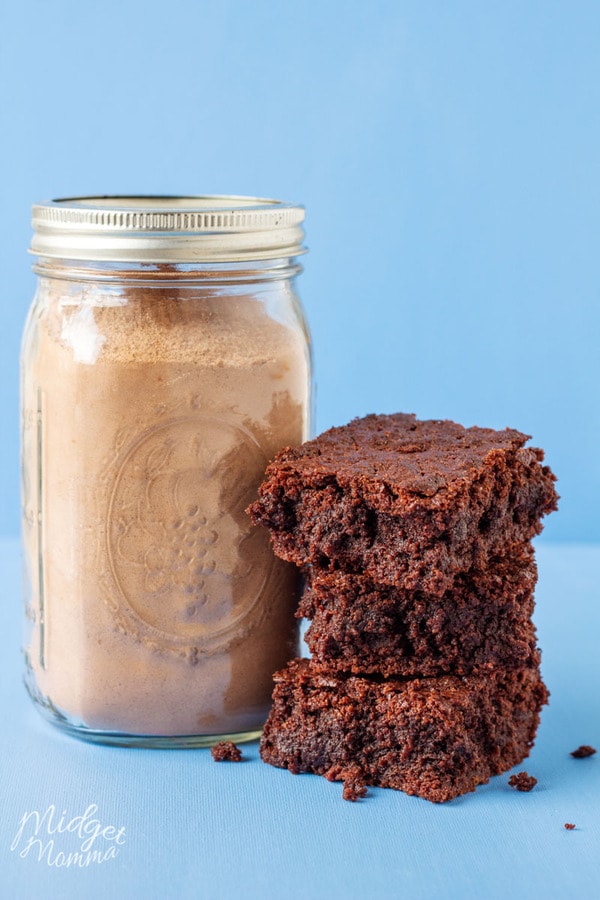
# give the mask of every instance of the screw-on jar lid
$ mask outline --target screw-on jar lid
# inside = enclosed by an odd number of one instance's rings
[[[54,258],[99,261],[164,263],[231,262],[292,257],[306,251],[302,244],[304,212],[302,207],[275,200],[241,196],[200,196],[196,197],[146,196],[100,196],[59,199],[32,206],[32,224],[35,229],[30,251],[35,255]]]

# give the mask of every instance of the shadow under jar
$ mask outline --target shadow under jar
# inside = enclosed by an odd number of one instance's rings
[[[153,198],[115,197],[57,200],[34,207],[32,252],[37,256],[38,289],[26,324],[22,348],[22,481],[26,621],[26,685],[39,710],[54,723],[77,736],[105,743],[153,746],[203,746],[226,737],[240,741],[258,736],[270,707],[273,672],[298,653],[296,567],[274,558],[266,530],[253,527],[244,509],[253,501],[267,463],[281,447],[306,440],[310,425],[310,354],[308,333],[294,286],[303,236],[303,209],[274,201],[235,197]]]

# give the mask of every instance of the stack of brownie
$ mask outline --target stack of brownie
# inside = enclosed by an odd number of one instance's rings
[[[537,574],[531,540],[541,529],[541,517],[556,508],[555,479],[539,450],[524,447],[528,437],[514,430],[468,429],[449,421],[418,421],[413,415],[370,416],[331,430],[298,448],[283,450],[268,468],[256,502],[249,509],[253,521],[270,529],[275,554],[304,568],[306,587],[297,613],[313,621],[305,636],[313,658],[294,660],[275,676],[274,704],[261,741],[262,758],[275,766],[399,789],[438,802],[463,794],[523,760],[531,748],[547,693],[540,676],[535,631],[531,619]]]

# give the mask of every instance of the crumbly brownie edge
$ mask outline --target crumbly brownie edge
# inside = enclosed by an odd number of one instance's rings
[[[248,510],[254,523],[268,527],[275,553],[288,561],[329,571],[340,568],[350,572],[360,572],[379,582],[440,594],[451,588],[455,574],[475,567],[484,568],[494,555],[500,555],[513,545],[525,543],[541,531],[541,518],[556,507],[555,477],[548,468],[540,465],[540,451],[524,450],[508,453],[499,450],[488,453],[475,477],[460,479],[448,490],[429,497],[416,497],[402,504],[398,496],[390,503],[395,486],[359,475],[347,481],[339,474],[295,470],[289,462],[272,462],[260,487],[258,499]]]
[[[528,755],[537,730],[540,710],[548,695],[537,670],[530,669],[509,673],[499,672],[483,677],[413,679],[404,682],[340,676],[315,672],[308,660],[295,660],[276,676],[273,707],[261,740],[261,756],[265,762],[297,772],[311,772],[324,775],[334,766],[359,766],[366,783],[400,790],[438,803],[471,791],[494,775],[512,768]]]
[[[427,676],[447,673],[462,674],[489,670],[501,665],[506,668],[539,665],[535,627],[531,621],[534,605],[534,589],[537,573],[532,553],[523,553],[514,564],[500,565],[475,577],[459,576],[453,589],[440,598],[375,583],[363,576],[340,573],[317,575],[311,572],[297,614],[313,620],[304,637],[315,662],[326,667],[355,674],[380,674],[384,676]]]
[[[535,627],[531,620],[496,614],[483,617],[479,622],[471,621],[465,624],[464,634],[458,627],[450,633],[421,634],[399,631],[394,618],[382,618],[378,624],[379,632],[369,631],[364,622],[355,623],[340,612],[333,615],[318,615],[307,630],[304,637],[316,667],[357,675],[381,675],[385,677],[424,677],[448,674],[460,675],[479,674],[492,671],[501,666],[508,670],[540,665],[540,658]],[[395,630],[387,635],[382,630],[388,625]]]
[[[489,559],[487,565],[481,569],[474,568],[456,574],[452,587],[446,594],[435,598],[436,604],[447,604],[453,607],[479,607],[483,604],[498,607],[513,607],[517,610],[529,609],[528,616],[533,612],[532,600],[538,576],[534,547],[528,542],[504,547],[504,555]],[[394,603],[398,608],[410,609],[416,605],[433,598],[419,590],[408,590],[403,587],[387,583],[381,583],[367,575],[341,570],[328,571],[315,566],[308,565],[303,568],[304,587],[297,612],[298,617],[312,618],[321,607],[334,607],[340,595],[350,605],[351,598],[364,605],[377,606],[381,600],[386,604]]]

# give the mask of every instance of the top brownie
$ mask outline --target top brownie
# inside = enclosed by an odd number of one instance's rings
[[[299,565],[330,571],[338,569],[364,574],[379,582],[438,595],[451,588],[455,576],[474,567],[484,568],[489,557],[507,555],[541,531],[541,518],[556,508],[555,476],[543,463],[543,451],[525,447],[528,436],[511,429],[500,431],[476,427],[466,428],[454,422],[436,420],[418,421],[413,414],[372,415],[332,429],[301,446],[282,450],[268,467],[256,502],[248,509],[254,523],[268,527],[276,554]]]

